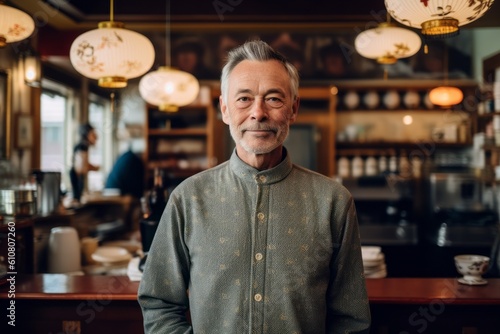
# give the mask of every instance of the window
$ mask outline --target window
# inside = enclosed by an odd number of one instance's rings
[[[55,91],[44,89],[41,95],[41,164],[40,169],[46,171],[57,171],[61,172],[62,180],[62,186],[63,190],[68,189],[69,185],[68,181],[65,177],[69,168],[67,167],[68,157],[70,154],[67,149],[72,144],[67,141],[65,128],[68,120],[66,116],[68,101],[67,97]]]
[[[69,178],[69,171],[72,165],[73,148],[79,139],[78,128],[80,123],[75,104],[75,92],[67,87],[45,79],[42,84],[41,105],[41,164],[40,169],[46,171],[60,171],[62,178],[62,191],[71,190],[71,184]],[[98,135],[97,143],[89,149],[89,156],[90,162],[101,167],[99,171],[89,173],[87,180],[87,190],[91,192],[103,190],[105,179],[113,163],[112,148],[112,114],[108,107],[109,103],[103,98],[90,94],[88,122],[94,126]]]
[[[100,191],[103,189],[107,175],[113,162],[112,155],[112,136],[113,130],[111,112],[107,108],[107,103],[101,99],[94,97],[93,98],[89,105],[89,122],[95,129],[98,135],[97,143],[89,149],[89,159],[91,163],[100,167],[100,171],[92,171],[88,173],[87,186],[89,191]]]

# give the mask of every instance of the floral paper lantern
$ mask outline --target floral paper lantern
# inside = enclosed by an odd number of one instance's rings
[[[192,74],[165,66],[160,68],[156,71],[150,72],[142,78],[139,84],[139,91],[142,98],[152,105],[158,106],[160,110],[165,111],[173,112],[177,111],[179,107],[187,105],[194,101],[199,93],[199,85],[198,81]]]
[[[8,43],[18,42],[27,38],[32,34],[35,28],[34,22],[32,18],[27,14],[22,11],[15,8],[0,4],[0,47],[4,47]]]
[[[480,18],[490,9],[493,4],[494,0],[390,0],[385,0],[385,6],[390,15],[399,22],[407,26],[421,29],[423,35],[429,38],[446,37],[456,35],[459,31],[459,27],[470,23]]]
[[[123,28],[123,24],[118,22],[101,22],[98,28],[87,32],[77,37],[71,46],[70,51],[70,60],[73,66],[78,72],[86,77],[98,80],[98,85],[107,88],[121,88],[126,87],[128,79],[135,78],[144,74],[151,68],[154,62],[155,54],[154,47],[148,38],[136,32],[129,30]]]
[[[360,55],[366,58],[373,59],[382,64],[393,64],[399,59],[409,57],[417,53],[421,45],[421,40],[417,33],[404,28],[401,28],[389,23],[381,23],[375,28],[366,30],[358,35],[355,40],[355,49]]]

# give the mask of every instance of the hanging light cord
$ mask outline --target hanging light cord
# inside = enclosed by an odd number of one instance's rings
[[[114,0],[110,0],[110,22],[113,22],[114,20]]]
[[[166,2],[166,28],[165,32],[166,34],[165,55],[165,66],[167,67],[171,67],[170,45],[171,38],[170,37],[170,1],[168,0]]]
[[[446,87],[448,84],[448,47],[445,41],[444,44],[444,52],[443,50],[444,56],[443,66],[444,74],[444,83]]]

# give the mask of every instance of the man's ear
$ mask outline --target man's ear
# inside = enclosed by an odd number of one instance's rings
[[[229,116],[227,110],[227,106],[224,101],[221,94],[221,96],[219,96],[219,103],[222,116],[222,119],[225,124],[229,125]]]
[[[300,97],[297,96],[295,99],[295,100],[292,105],[292,112],[290,116],[290,123],[291,123],[295,122],[298,114],[298,111],[300,103]]]

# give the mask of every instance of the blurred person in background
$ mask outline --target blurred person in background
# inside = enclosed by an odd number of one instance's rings
[[[97,143],[98,136],[93,126],[89,123],[86,123],[79,126],[79,134],[80,138],[78,143],[74,146],[73,153],[72,166],[69,172],[73,196],[73,204],[77,204],[81,202],[81,197],[85,189],[88,171],[97,171],[100,167],[89,162],[89,148]]]

